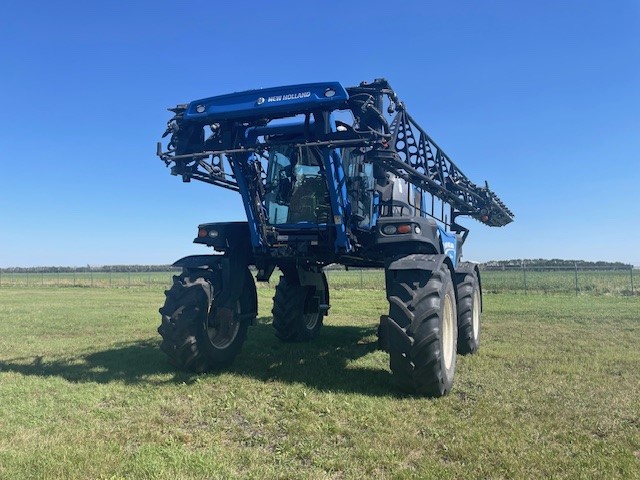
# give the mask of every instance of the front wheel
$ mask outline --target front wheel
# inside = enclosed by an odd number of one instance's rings
[[[214,300],[221,292],[221,273],[208,270],[191,270],[185,269],[181,275],[175,276],[173,286],[167,291],[165,304],[160,310],[162,322],[158,330],[162,338],[161,349],[173,365],[184,370],[194,372],[204,372],[226,367],[231,364],[240,351],[246,338],[248,326],[256,315],[255,294],[255,285],[248,268],[244,277],[244,284],[240,298],[232,302],[232,307],[211,307]]]
[[[281,340],[287,342],[304,342],[309,341],[317,337],[322,327],[328,301],[328,290],[326,276],[323,272],[313,274],[317,275],[316,282],[317,286],[302,285],[293,277],[282,276],[276,288],[272,312],[273,316],[273,325],[277,337]]]
[[[455,291],[449,268],[444,263],[438,270],[431,272],[420,270],[400,270],[389,272],[388,297],[390,305],[389,318],[402,329],[408,338],[410,346],[405,352],[398,349],[392,342],[389,346],[390,366],[394,381],[401,389],[431,397],[441,397],[451,390],[455,373],[456,363],[457,323]]]

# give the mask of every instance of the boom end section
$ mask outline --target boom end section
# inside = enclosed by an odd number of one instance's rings
[[[500,200],[496,194],[489,189],[488,185],[485,181],[484,195],[486,196],[486,204],[480,208],[479,213],[471,216],[488,226],[495,227],[501,227],[513,222],[515,214]]]

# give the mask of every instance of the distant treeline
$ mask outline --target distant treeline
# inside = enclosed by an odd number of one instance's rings
[[[620,262],[616,262],[596,261],[596,262],[580,260],[546,259],[513,259],[511,260],[498,260],[486,262],[480,265],[486,268],[490,269],[506,267],[511,268],[524,266],[534,268],[573,268],[577,267],[583,269],[593,268],[596,269],[630,269],[631,265]]]

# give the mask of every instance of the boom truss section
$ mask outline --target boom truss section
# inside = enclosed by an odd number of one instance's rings
[[[398,112],[390,126],[390,132],[392,136],[391,144],[395,147],[395,155],[388,157],[383,156],[381,162],[394,173],[452,206],[456,215],[470,216],[475,219],[490,226],[503,226],[513,221],[513,214],[488,186],[480,187],[470,180],[403,108]]]

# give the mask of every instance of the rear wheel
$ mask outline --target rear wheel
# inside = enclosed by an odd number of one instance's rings
[[[215,299],[222,292],[221,273],[208,270],[191,270],[185,269],[181,275],[175,276],[173,286],[167,291],[165,304],[160,310],[162,321],[158,331],[162,337],[161,349],[173,365],[186,371],[203,372],[226,367],[230,365],[240,351],[245,340],[248,326],[256,315],[255,285],[248,268],[244,277],[244,284],[241,296],[232,303],[233,307],[211,307]]]
[[[465,354],[472,354],[478,351],[480,343],[481,315],[482,300],[480,287],[476,271],[471,272],[460,276],[457,286],[458,298],[457,306],[458,310],[458,353]]]
[[[323,324],[324,311],[320,306],[328,304],[325,272],[320,272],[317,284],[325,288],[300,284],[298,279],[292,276],[281,276],[280,281],[276,288],[272,312],[273,316],[273,325],[277,337],[286,342],[300,342],[309,341],[317,337]]]
[[[406,351],[402,351],[391,342],[388,347],[390,355],[390,366],[395,383],[404,390],[432,397],[440,397],[449,392],[452,386],[456,367],[457,323],[455,291],[449,268],[444,264],[436,271],[430,272],[422,270],[398,270],[389,273],[388,296],[390,304],[389,318],[395,322],[406,334],[410,340],[410,346]]]

